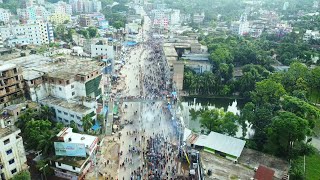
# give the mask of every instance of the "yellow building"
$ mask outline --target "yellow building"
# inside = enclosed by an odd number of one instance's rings
[[[49,21],[54,24],[62,24],[66,21],[70,21],[71,20],[71,16],[69,14],[63,13],[56,13],[52,14],[49,18]]]

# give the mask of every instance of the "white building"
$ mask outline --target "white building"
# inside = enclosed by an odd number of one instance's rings
[[[63,1],[59,1],[53,5],[55,6],[54,10],[54,13],[59,13],[72,15],[72,6],[69,4]]]
[[[43,21],[33,21],[35,22],[30,22],[30,24],[22,25],[11,25],[3,27],[0,27],[0,33],[2,34],[2,38],[6,45],[10,47],[12,47],[18,44],[31,44],[36,45],[49,44],[49,43],[54,41],[53,32],[53,30],[50,24],[42,22]]]
[[[303,38],[304,41],[308,41],[312,39],[316,40],[320,39],[320,35],[319,31],[306,30],[306,31]]]
[[[46,64],[43,64],[39,67],[25,68],[23,72],[23,77],[25,82],[26,94],[27,98],[52,108],[55,112],[55,120],[69,126],[73,120],[81,132],[83,128],[82,120],[84,116],[88,115],[94,119],[96,118],[97,99],[100,97],[103,91],[101,68],[96,61],[88,60],[80,60],[61,58],[54,59],[48,58],[43,58],[39,61],[50,61]],[[33,57],[37,59],[37,56]]]
[[[15,126],[6,127],[4,121],[1,116],[0,119],[0,179],[10,179],[21,171],[27,169],[25,150],[23,145],[23,141],[21,136],[19,134],[21,133],[20,129],[13,127]]]
[[[181,24],[180,19],[180,10],[174,9],[173,9],[171,13],[170,20],[170,25],[179,25]]]
[[[11,14],[9,10],[0,8],[0,23],[1,21],[4,22],[6,24],[7,23],[11,20],[10,19]]]
[[[101,1],[95,0],[70,0],[69,2],[72,7],[73,12],[76,13],[80,13],[84,12],[87,13],[96,12],[100,12],[102,8],[101,3]]]
[[[104,58],[105,59],[114,59],[114,48],[112,44],[108,43],[108,41],[106,40],[100,40],[100,41],[94,44],[91,44],[91,57],[95,57],[100,56]]]
[[[247,19],[246,15],[242,15],[239,21],[233,22],[231,24],[230,30],[235,34],[237,34],[241,36],[248,34],[249,34],[250,30],[249,23],[247,20]]]
[[[64,128],[57,134],[58,140],[59,142],[70,143],[83,144],[85,147],[87,157],[77,157],[77,160],[73,157],[67,156],[58,156],[54,159],[52,161],[52,167],[56,176],[68,179],[83,179],[86,174],[88,171],[93,165],[92,163],[95,156],[96,150],[97,149],[99,140],[98,137],[89,135],[76,133],[72,132],[72,128]]]

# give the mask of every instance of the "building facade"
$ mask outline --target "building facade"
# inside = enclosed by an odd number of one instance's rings
[[[52,14],[49,18],[49,21],[54,24],[62,24],[66,22],[66,21],[69,22],[71,21],[71,16],[69,14],[63,13],[56,13]]]
[[[54,41],[53,33],[53,29],[51,25],[42,21],[32,21],[34,22],[29,22],[29,24],[22,25],[18,25],[14,26],[14,25],[4,27],[0,27],[0,33],[2,34],[2,38],[5,43],[7,41],[6,45],[10,47],[17,45],[16,43],[37,45],[48,44]],[[18,39],[15,41],[10,41],[10,39]]]
[[[16,65],[14,64],[2,64],[4,65],[0,65],[0,107],[5,107],[11,104],[10,103],[10,102],[22,96],[23,96],[23,85],[22,80],[23,82],[22,73],[22,69]]]
[[[0,23],[1,21],[5,24],[7,24],[10,20],[10,18],[11,14],[9,10],[0,8]]]
[[[64,128],[59,132],[57,136],[58,140],[56,143],[61,143],[80,144],[84,146],[86,151],[86,157],[77,158],[81,160],[76,161],[74,157],[66,156],[59,156],[52,160],[52,167],[56,176],[67,179],[83,179],[86,174],[93,165],[94,160],[99,141],[98,137],[89,135],[74,133],[72,132],[72,128]]]
[[[19,134],[21,133],[20,129],[13,127],[15,126],[7,127],[5,125],[3,119],[2,120],[0,116],[0,125],[1,123],[0,132],[0,179],[10,179],[21,171],[27,169],[27,165],[26,163],[27,161],[24,148],[23,143],[22,137]]]

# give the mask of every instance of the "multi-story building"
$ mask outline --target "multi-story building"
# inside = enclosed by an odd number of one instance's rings
[[[247,20],[247,19],[246,15],[242,15],[244,16],[241,16],[240,20],[235,22],[232,22],[231,25],[230,29],[232,33],[242,36],[248,34],[249,34],[250,30],[249,23]]]
[[[83,12],[87,13],[96,12],[100,12],[102,7],[101,5],[101,1],[95,0],[70,0],[69,2],[72,7],[73,12],[76,13],[83,13]]]
[[[306,30],[306,31],[303,38],[304,41],[308,41],[312,39],[316,40],[320,39],[320,35],[319,31]]]
[[[63,128],[57,135],[58,140],[55,144],[55,149],[59,154],[56,153],[56,157],[51,161],[52,168],[56,176],[63,178],[70,179],[84,179],[84,177],[89,170],[94,164],[96,152],[98,145],[99,140],[98,137],[89,135],[76,133],[72,132],[72,128]],[[72,147],[77,148],[80,156],[69,156],[67,147]],[[62,155],[59,150],[65,150],[65,155]]]
[[[45,7],[41,6],[31,6],[24,9],[17,9],[17,13],[21,22],[23,23],[27,23],[29,20],[33,21],[37,20],[41,20],[43,21],[47,20],[48,16],[50,16],[51,13],[47,11]]]
[[[180,10],[174,9],[173,9],[171,13],[170,20],[170,25],[180,25]]]
[[[5,43],[6,40],[6,45],[10,47],[12,47],[18,44],[31,44],[35,45],[48,44],[54,40],[53,34],[53,30],[51,25],[42,21],[32,21],[34,22],[29,22],[29,24],[21,25],[11,25],[3,27],[0,27],[0,33],[2,34],[2,38]]]
[[[9,63],[0,65],[0,107],[5,107],[9,105],[12,101],[22,96],[23,96],[23,85],[22,80],[23,82],[22,73],[22,69],[16,65],[14,64],[7,64]]]
[[[85,27],[87,27],[91,25],[91,18],[87,15],[81,15],[79,21],[80,26]]]
[[[0,22],[3,22],[5,24],[9,22],[10,20],[10,18],[11,14],[9,10],[0,8]]]
[[[77,60],[70,58],[72,57],[66,58],[59,57],[54,59],[48,58],[52,61],[51,63],[43,64],[39,67],[34,67],[26,69],[23,74],[25,82],[26,96],[30,100],[38,102],[44,105],[47,105],[55,110],[55,121],[69,125],[73,120],[81,131],[83,130],[82,123],[82,118],[87,115],[88,115],[94,119],[97,106],[97,100],[103,92],[101,68],[95,61],[89,60]]]
[[[69,14],[63,13],[56,13],[52,14],[49,18],[49,21],[54,24],[62,24],[66,22],[66,21],[70,22],[71,20],[71,16]]]
[[[21,171],[27,169],[26,158],[25,151],[22,138],[19,134],[21,133],[20,129],[17,128],[13,126],[7,127],[4,122],[4,117],[0,117],[0,179],[4,180],[6,179],[10,179]]]
[[[53,5],[55,5],[54,12],[55,13],[63,13],[67,14],[72,15],[72,7],[71,5],[67,3],[62,1],[58,1],[58,2]]]
[[[193,23],[200,24],[198,23],[202,23],[205,17],[205,16],[204,12],[200,13],[195,13],[193,16]]]
[[[97,57],[99,56],[103,58],[104,59],[114,59],[114,48],[110,43],[109,45],[108,40],[100,40],[100,41],[94,44],[91,44],[91,57]]]

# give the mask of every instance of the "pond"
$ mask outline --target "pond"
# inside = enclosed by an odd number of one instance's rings
[[[196,98],[184,97],[181,101],[181,115],[183,118],[185,126],[195,132],[199,132],[204,128],[201,128],[201,125],[199,119],[193,120],[191,119],[190,115],[189,110],[193,108],[196,110],[200,110],[201,108],[208,107],[208,109],[219,109],[223,108],[224,110],[225,111],[232,112],[232,113],[240,115],[240,111],[242,107],[243,109],[244,103],[242,100],[223,98]],[[240,125],[238,125],[238,130],[236,134],[236,137],[241,137],[242,135],[242,130]],[[252,136],[254,132],[255,131],[249,128],[248,127],[248,131],[246,137],[247,138]]]

